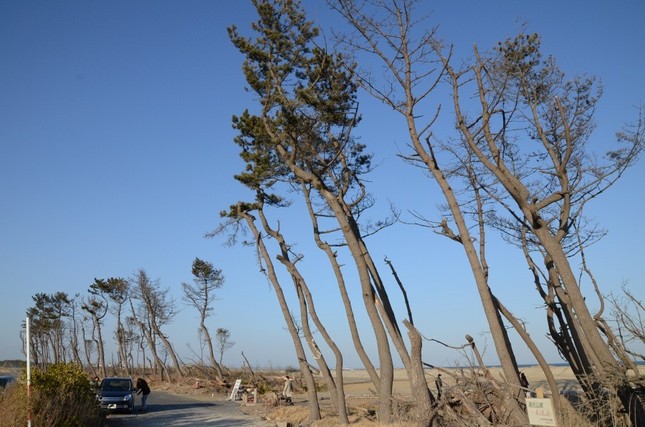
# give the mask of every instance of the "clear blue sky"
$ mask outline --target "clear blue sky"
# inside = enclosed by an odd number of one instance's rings
[[[292,348],[272,290],[259,271],[251,248],[224,248],[221,240],[202,237],[219,224],[218,212],[248,195],[231,176],[241,170],[230,119],[252,103],[240,72],[241,58],[229,42],[225,28],[233,23],[245,31],[255,15],[249,1],[102,1],[88,0],[36,1],[0,0],[0,359],[22,358],[18,330],[35,293],[84,293],[95,278],[130,277],[139,267],[170,289],[181,311],[166,331],[186,362],[196,357],[186,345],[197,351],[197,314],[181,302],[180,282],[191,280],[191,261],[197,256],[223,269],[226,279],[208,326],[228,328],[236,345],[225,354],[224,363],[239,367],[242,351],[256,366],[295,366]],[[636,106],[645,103],[645,4],[641,1],[467,1],[424,2],[435,8],[432,18],[442,37],[456,44],[462,55],[475,43],[483,49],[517,32],[525,22],[529,31],[541,33],[545,52],[555,55],[565,72],[594,74],[603,80],[605,92],[598,111],[597,146],[610,149],[614,133],[624,122],[636,119]],[[495,356],[461,248],[427,231],[399,225],[369,241],[377,261],[387,256],[396,263],[413,303],[416,324],[425,336],[460,346],[466,333],[474,336],[493,364]],[[609,230],[608,236],[588,252],[590,263],[606,292],[616,291],[625,280],[639,297],[645,297],[642,218],[645,166],[640,162],[610,193],[590,205],[589,214]],[[370,180],[378,205],[375,215],[387,212],[389,202],[434,214],[439,201],[425,189],[430,183],[394,156],[406,145],[405,127],[398,117],[361,96],[363,123],[357,132],[375,153],[379,167]],[[493,285],[504,302],[525,320],[551,362],[559,359],[544,336],[543,315],[520,258],[499,244],[490,249]],[[302,263],[319,295],[320,309],[346,351],[346,366],[358,367],[338,309],[340,302],[317,257],[311,254]],[[306,1],[307,12],[324,28],[343,23],[326,9],[323,1]],[[426,344],[424,358],[428,363],[450,365],[460,357],[433,344]],[[305,251],[311,236],[301,232],[288,236]],[[297,233],[299,213],[295,207],[284,227]],[[534,362],[525,351],[518,352],[521,364]]]

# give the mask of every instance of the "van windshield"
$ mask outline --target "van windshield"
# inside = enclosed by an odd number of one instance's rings
[[[102,389],[108,391],[128,391],[132,389],[132,384],[130,380],[104,380],[102,384]]]

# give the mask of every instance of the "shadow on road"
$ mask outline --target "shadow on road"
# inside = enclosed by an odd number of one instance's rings
[[[181,410],[188,408],[194,409],[195,408],[202,408],[206,407],[211,408],[215,408],[219,406],[217,402],[199,402],[197,403],[188,402],[184,403],[157,404],[147,404],[148,413]],[[138,414],[138,409],[134,411]],[[141,414],[146,416],[147,414]]]
[[[105,421],[104,426],[145,426],[194,426],[217,427],[251,427],[273,425],[262,422],[242,412],[238,403],[227,401],[204,401],[194,400],[189,397],[172,395],[160,392],[148,401],[148,410],[145,414],[138,412],[140,402],[137,398],[135,414],[110,414]]]

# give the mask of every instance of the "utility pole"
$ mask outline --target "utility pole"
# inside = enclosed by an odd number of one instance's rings
[[[27,391],[28,411],[27,426],[31,427],[31,406],[30,395],[31,381],[30,346],[30,320],[27,315],[26,322],[26,355],[27,377]]]

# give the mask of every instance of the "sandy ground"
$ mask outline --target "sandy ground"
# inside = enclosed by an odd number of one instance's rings
[[[351,396],[359,396],[372,394],[373,387],[365,370],[350,370],[345,372],[345,383],[346,393]],[[455,377],[460,375],[460,368],[439,368],[425,370],[431,390],[438,374],[442,374],[443,385],[448,387],[455,384]],[[533,389],[541,386],[546,388],[546,379],[541,369],[538,366],[523,367],[520,371],[525,374],[529,383],[529,387]],[[577,383],[573,374],[569,367],[552,366],[553,373],[559,385],[563,388],[571,388]],[[405,395],[410,393],[410,386],[405,369],[395,369],[394,392]],[[488,368],[494,379],[505,381],[501,368]]]
[[[347,395],[359,397],[373,394],[373,387],[365,370],[349,370],[345,372],[345,387]],[[570,367],[551,365],[550,367],[561,392],[578,389],[578,383]],[[442,374],[442,379],[444,386],[448,386],[454,385],[456,376],[460,375],[460,368],[436,368],[426,370],[426,375],[431,389],[434,389],[434,382],[438,374]],[[539,366],[520,367],[520,371],[525,374],[529,383],[529,388],[534,391],[538,387],[548,390],[546,378],[542,370]],[[399,394],[406,395],[410,394],[410,386],[404,369],[397,369],[395,372],[394,391]],[[501,368],[493,367],[495,368],[488,368],[494,379],[504,382],[504,376]],[[641,374],[645,374],[645,366],[640,367]]]
[[[350,410],[350,420],[354,426],[373,426],[378,424],[368,413],[367,408],[372,407],[374,403],[375,390],[365,370],[346,370],[344,374],[345,389]],[[289,421],[294,423],[305,422],[307,418],[306,395],[301,392],[294,396],[295,407],[284,407],[269,409],[263,406],[242,408],[243,411],[250,414],[254,413],[258,418]],[[443,387],[448,388],[455,384],[456,378],[462,376],[459,368],[439,368],[425,370],[429,387],[434,390],[434,384],[438,374],[442,374]],[[550,366],[562,393],[577,388],[577,382],[570,368],[565,366]],[[529,383],[529,388],[533,391],[541,387],[548,394],[548,388],[545,377],[539,366],[522,367],[520,371],[525,374]],[[404,400],[408,400],[411,393],[406,371],[402,369],[396,369],[394,375],[394,394],[401,396]],[[494,379],[504,382],[501,368],[489,368],[490,373]],[[325,408],[325,403],[329,404],[330,400],[326,392],[320,392],[321,408]],[[331,426],[336,425],[328,420],[326,425],[323,421],[320,426]],[[404,424],[394,423],[398,426]]]

